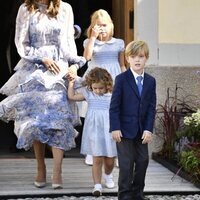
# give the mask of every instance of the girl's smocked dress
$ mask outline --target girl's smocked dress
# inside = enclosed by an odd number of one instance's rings
[[[110,93],[105,94],[101,96],[97,95],[90,91],[86,90],[84,90],[83,94],[88,104],[88,108],[84,124],[82,139],[81,150],[81,154],[87,155],[85,154],[87,154],[95,156],[99,156],[114,157],[117,155],[116,147],[116,143],[115,142],[112,138],[111,133],[109,133],[109,110],[111,95]]]
[[[123,51],[124,49],[124,41],[121,39],[116,38],[112,37],[111,40],[107,41],[106,43],[97,39],[95,41],[94,48],[91,60],[88,63],[88,68],[84,75],[84,76],[87,75],[88,72],[95,67],[100,67],[106,69],[111,75],[114,81],[116,76],[121,73],[121,70],[119,60],[119,53]],[[90,39],[86,39],[84,42],[84,47],[85,47],[89,40]]]
[[[124,41],[121,39],[116,38],[112,37],[111,40],[107,41],[106,43],[97,39],[95,41],[94,48],[91,60],[88,63],[88,67],[82,79],[84,80],[86,75],[88,74],[90,70],[96,67],[99,67],[107,70],[111,75],[114,81],[116,76],[121,73],[121,69],[119,61],[119,55],[124,49]],[[85,117],[87,109],[87,104],[84,100],[83,102],[78,102],[79,112],[79,113],[81,117]],[[85,41],[84,39],[84,47],[86,46],[89,40],[90,39],[86,39]]]
[[[7,96],[0,104],[0,119],[7,121],[12,120],[16,123],[14,131],[18,138],[17,144],[17,148],[23,148],[27,150],[32,146],[33,140],[38,140],[51,146],[66,150],[72,149],[75,145],[74,140],[76,133],[73,127],[78,121],[78,118],[73,111],[73,105],[68,101],[66,87],[67,82],[61,78],[52,81],[51,76],[43,76],[47,70],[40,59],[46,57],[52,59],[64,67],[68,68],[68,63],[72,64],[76,63],[80,66],[84,65],[85,61],[83,57],[76,56],[76,49],[73,36],[73,13],[70,5],[61,1],[59,12],[56,18],[49,18],[45,13],[46,6],[40,5],[38,11],[30,14],[23,3],[19,9],[16,24],[16,31],[15,42],[21,59],[15,68],[16,71],[0,90],[1,93]]]

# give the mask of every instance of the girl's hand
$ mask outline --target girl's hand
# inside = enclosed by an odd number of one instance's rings
[[[99,35],[101,31],[101,27],[97,25],[96,25],[92,28],[91,37],[93,37],[97,38]]]
[[[74,83],[75,81],[76,75],[74,73],[70,72],[69,71],[65,77],[69,80],[67,81]]]
[[[60,68],[59,67],[54,60],[47,58],[43,58],[43,60],[42,61],[45,66],[46,66],[47,70],[48,70],[52,73],[54,74],[58,74],[60,72]]]

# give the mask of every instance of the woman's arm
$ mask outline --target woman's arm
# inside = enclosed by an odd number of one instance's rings
[[[20,56],[20,57],[25,59],[31,62],[38,63],[38,64],[42,63],[42,60],[43,58],[38,50],[32,46],[31,47],[31,43],[29,39],[30,38],[29,31],[29,23],[31,15],[31,14],[27,9],[27,8],[24,3],[19,7],[19,8],[16,20],[15,39],[15,43],[18,53]]]

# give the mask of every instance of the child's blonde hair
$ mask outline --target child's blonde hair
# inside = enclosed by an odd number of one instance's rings
[[[126,57],[139,55],[140,53],[144,53],[145,57],[148,58],[149,58],[149,49],[147,43],[143,41],[133,41],[129,43],[126,47],[125,51],[125,55]]]
[[[114,25],[112,20],[110,16],[106,10],[100,9],[96,11],[92,14],[91,19],[91,23],[87,30],[87,37],[89,38],[91,35],[92,28],[97,24],[97,20],[102,19],[104,20],[102,21],[106,21],[105,22],[110,28],[110,36],[113,36],[114,32]]]
[[[111,76],[109,72],[105,69],[97,67],[96,67],[93,69],[86,75],[85,80],[83,84],[83,85],[87,86],[87,87],[91,92],[92,90],[92,84],[95,83],[101,83],[105,85],[106,89],[106,93],[108,92],[112,92],[113,85],[113,81]]]

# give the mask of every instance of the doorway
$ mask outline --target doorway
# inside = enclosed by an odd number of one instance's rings
[[[132,40],[134,35],[134,11],[134,0],[72,0],[62,0],[71,4],[74,14],[74,23],[80,26],[82,30],[82,33],[80,38],[76,40],[77,49],[79,55],[83,55],[83,42],[86,38],[85,32],[90,24],[90,17],[92,13],[96,10],[100,9],[105,9],[110,15],[113,20],[114,26],[115,28],[114,37],[124,39],[125,43],[126,44]],[[1,135],[0,148],[0,152],[5,149],[7,153],[18,152],[15,148],[16,141],[16,137],[13,131],[13,123],[11,122],[8,124],[0,121],[0,129]],[[20,0],[17,5],[15,2],[10,1],[10,5],[7,9],[3,9],[5,13],[2,13],[4,19],[6,19],[10,22],[8,23],[13,31],[15,26],[14,24],[18,8],[22,1]],[[0,85],[1,87],[11,75],[8,71],[8,63],[6,63],[6,58],[4,59],[1,58],[1,65],[4,67],[1,75],[4,81]],[[14,68],[15,64],[17,63],[17,59],[19,59],[16,49],[14,45],[14,36],[12,37],[10,36],[7,40],[12,44],[11,53],[13,57],[12,62],[13,60],[12,67]],[[81,140],[81,135],[80,133],[76,140],[77,144],[77,148],[80,148]],[[87,68],[87,65],[86,65],[78,71],[78,72],[81,77]],[[4,48],[1,45],[1,51],[4,56],[6,53],[6,44]],[[7,33],[8,27],[3,24],[3,29],[6,37]],[[82,126],[76,128],[81,134]],[[0,95],[0,99],[3,99],[4,97]],[[67,152],[67,157],[71,153]],[[2,152],[0,155],[5,157]],[[9,75],[4,76],[6,72]],[[15,154],[16,158],[19,155]]]

